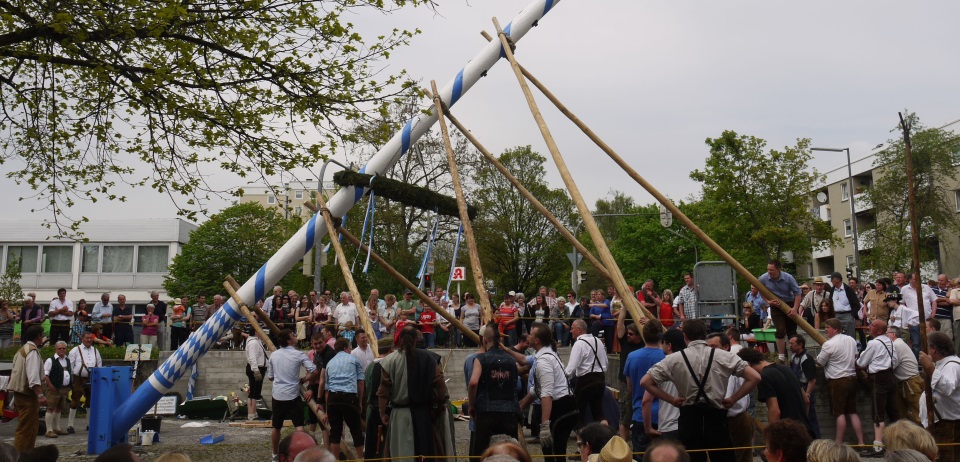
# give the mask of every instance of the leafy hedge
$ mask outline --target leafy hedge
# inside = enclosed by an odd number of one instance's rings
[[[123,360],[125,356],[126,347],[97,347],[103,360]],[[11,347],[0,349],[0,361],[12,361],[14,356],[18,351],[21,346],[11,346]],[[45,346],[40,349],[41,357],[45,359],[54,356],[55,352],[55,347],[51,346]],[[159,350],[153,348],[149,359],[159,359]]]
[[[436,213],[453,217],[459,219],[459,211],[456,199],[451,197],[445,196],[430,190],[380,176],[374,177],[370,175],[345,170],[334,173],[334,180],[338,185],[368,188],[372,189],[376,195],[382,197],[424,210],[436,210]],[[471,220],[475,219],[478,213],[476,207],[467,204],[468,215]]]

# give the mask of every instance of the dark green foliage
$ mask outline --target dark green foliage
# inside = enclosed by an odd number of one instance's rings
[[[374,191],[374,195],[424,210],[433,211],[440,214],[458,218],[459,212],[456,198],[448,197],[428,189],[380,176],[375,176],[343,170],[334,174],[334,181],[341,186],[350,186],[370,188]],[[472,221],[478,215],[475,207],[467,204],[468,215]]]

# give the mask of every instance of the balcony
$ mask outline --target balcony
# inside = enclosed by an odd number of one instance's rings
[[[873,204],[869,199],[866,193],[859,193],[854,196],[854,208],[856,213],[860,213],[868,211],[873,209]]]
[[[827,241],[819,241],[812,251],[812,258],[817,259],[831,257],[833,256],[833,250]]]

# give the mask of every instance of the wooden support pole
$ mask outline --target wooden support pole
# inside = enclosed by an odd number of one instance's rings
[[[240,287],[234,288],[228,281],[224,281],[223,286],[230,296],[237,304],[241,312],[246,318],[253,328],[256,334],[267,347],[270,352],[276,351],[276,347],[260,326],[258,321],[254,316],[253,312],[245,305],[244,306],[243,301],[236,292],[236,289]]]
[[[612,279],[609,273],[600,261],[571,233],[565,227],[527,188],[523,186],[515,176],[494,156],[488,151],[470,131],[466,129],[448,109],[444,114],[450,121],[478,150],[513,186],[525,199],[533,205],[535,209],[549,221],[567,241],[577,249],[600,273],[606,279]]]
[[[258,306],[254,305],[251,309],[264,322],[274,335],[279,335],[280,329],[270,320],[268,315]],[[240,288],[239,284],[231,275],[227,275],[226,278],[227,282],[232,286],[233,290],[236,290]]]
[[[493,319],[493,311],[485,283],[472,225],[468,213],[459,173],[444,116],[445,112],[444,104],[440,98],[435,80],[430,82],[434,98],[435,108],[437,112],[438,122],[442,135],[446,154],[459,211],[460,219],[468,249],[469,258],[471,263],[471,271],[479,301],[482,308],[484,325]]]
[[[608,272],[615,287],[621,296],[624,306],[628,311],[635,322],[640,323],[642,318],[653,319],[659,319],[643,307],[630,289],[604,239],[588,206],[585,202],[567,167],[565,162],[547,125],[541,114],[516,60],[513,54],[509,40],[502,30],[497,19],[492,18],[501,42],[502,48],[511,64],[532,114],[537,124],[565,184],[579,212],[587,230],[595,244],[600,258]]]
[[[407,289],[411,290],[415,296],[419,299],[427,302],[435,311],[446,319],[454,326],[463,333],[463,335],[479,345],[481,341],[480,337],[474,332],[461,323],[456,317],[443,308],[411,282],[375,252],[371,252],[370,255],[372,260],[379,265],[390,275]],[[356,246],[362,251],[367,251],[367,247],[358,239],[346,230],[342,228],[338,228],[338,232],[345,238]]]
[[[684,214],[665,196],[644,179],[609,146],[602,140],[584,123],[562,104],[540,81],[533,77],[531,73],[517,64],[516,69],[533,84],[571,121],[642,187],[669,210],[677,220],[693,233],[706,245],[732,267],[737,273],[751,284],[756,286],[765,299],[769,300],[778,299],[758,279],[708,236]],[[798,314],[790,318],[818,343],[823,344],[826,340],[824,336],[810,325]],[[779,308],[788,315],[793,304],[782,300]]]
[[[240,310],[251,324],[256,334],[268,349],[271,353],[277,351],[276,347],[253,316],[253,312],[245,305],[242,299],[235,291],[241,287],[232,276],[228,275],[223,284],[224,288],[237,304]],[[304,399],[310,409],[318,418],[321,429],[328,430],[328,425],[324,423],[326,420],[326,414],[312,399],[308,400]],[[306,388],[301,385],[300,393],[301,398],[305,398]],[[258,307],[257,311],[262,312]]]
[[[904,119],[902,113],[898,113],[904,141],[906,162],[906,172],[908,192],[908,201],[911,232],[912,255],[913,259],[912,270],[913,276],[907,281],[914,289],[917,295],[918,311],[921,322],[920,329],[921,351],[928,352],[926,324],[926,314],[924,310],[923,294],[920,276],[920,251],[919,236],[920,232],[916,210],[916,191],[910,134],[911,127]],[[928,428],[934,428],[934,412],[930,411],[934,406],[931,382],[931,378],[923,373],[925,384],[928,424]],[[930,313],[931,317],[936,313]],[[856,216],[851,218],[855,220]]]
[[[338,262],[345,280],[354,299],[358,316],[360,319],[363,329],[370,335],[375,335],[365,305],[354,280],[342,247],[336,236],[336,228],[333,223],[333,218],[321,193],[316,198],[323,214],[324,222],[327,228],[332,245],[336,253]],[[379,348],[374,341],[369,342],[375,358],[380,358]]]

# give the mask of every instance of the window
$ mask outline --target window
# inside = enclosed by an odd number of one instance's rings
[[[19,259],[20,263],[20,270],[25,273],[37,273],[38,253],[38,246],[8,246],[7,261],[8,263],[15,258]]]
[[[854,256],[850,255],[846,256],[846,268],[854,268],[854,262],[855,264]]]
[[[299,217],[300,216],[302,215],[302,207],[300,206],[295,206],[294,209],[294,215]]]
[[[841,184],[841,199],[842,201],[846,201],[850,199],[849,184],[845,182]]]
[[[852,228],[851,221],[850,219],[846,219],[844,220],[843,221],[844,233],[845,237],[851,237],[852,235]]]
[[[100,249],[100,245],[83,245],[82,250],[81,273],[99,273]]]
[[[103,245],[103,252],[102,273],[133,273],[133,264],[134,246],[115,246]]]
[[[275,204],[276,202],[276,198],[274,195],[270,194],[267,199],[268,204]]]
[[[72,264],[73,246],[49,246],[45,245],[42,250],[41,273],[70,273],[72,270]]]
[[[295,199],[303,199],[303,192],[302,190],[299,190],[295,191]]]
[[[954,190],[955,196],[956,212],[960,213],[960,190]]]
[[[139,246],[138,250],[137,273],[161,273],[167,271],[169,256],[169,250],[168,246]]]

